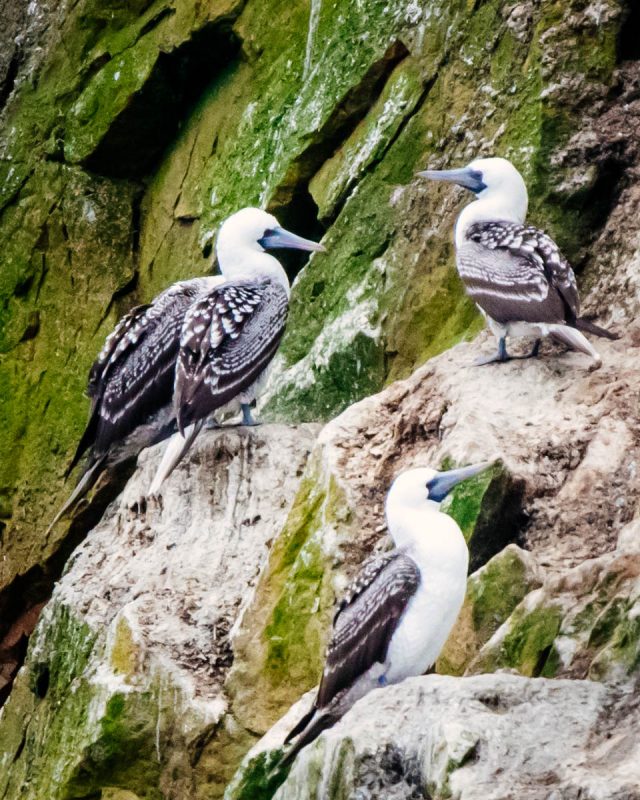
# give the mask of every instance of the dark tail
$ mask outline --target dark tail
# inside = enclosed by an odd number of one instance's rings
[[[578,330],[611,340],[616,340],[620,338],[619,334],[613,333],[584,318],[576,318],[575,326]]]
[[[291,765],[300,750],[312,742],[325,730],[331,727],[338,721],[339,717],[330,714],[318,712],[315,706],[311,712],[304,717],[292,731],[284,742],[288,742],[294,736],[296,731],[302,730],[297,739],[291,747],[284,755],[278,767],[286,767]],[[303,730],[302,727],[303,721],[305,725]]]
[[[45,538],[50,532],[59,520],[85,496],[95,484],[103,470],[108,454],[104,454],[86,469],[70,496],[56,515],[46,531]]]

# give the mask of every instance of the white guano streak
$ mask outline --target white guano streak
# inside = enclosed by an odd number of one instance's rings
[[[303,81],[307,78],[310,70],[315,32],[317,28],[320,16],[321,6],[321,0],[311,0],[310,9],[309,25],[306,45],[304,66],[303,71]]]

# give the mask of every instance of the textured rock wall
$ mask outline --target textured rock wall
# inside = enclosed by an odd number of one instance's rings
[[[140,490],[141,473],[92,537],[105,545],[118,532],[118,548],[82,550],[75,565],[86,564],[87,586],[72,562],[32,641],[25,668],[0,719],[2,792],[10,800],[26,780],[34,798],[58,796],[218,796],[244,751],[316,680],[334,597],[365,555],[388,545],[382,521],[382,497],[394,472],[413,463],[500,459],[490,479],[454,496],[451,508],[469,537],[474,569],[463,614],[438,668],[453,674],[508,668],[529,676],[589,678],[624,684],[637,672],[637,630],[638,400],[637,365],[640,258],[640,89],[638,11],[632,0],[381,2],[377,0],[115,2],[2,2],[0,41],[0,703],[25,655],[29,634],[68,558],[125,484],[126,473],[99,487],[90,506],[45,539],[46,524],[69,490],[61,475],[86,420],[85,379],[91,360],[119,314],[177,279],[210,271],[216,226],[227,213],[249,203],[264,205],[299,233],[323,238],[330,251],[309,261],[286,260],[294,285],[289,326],[261,412],[279,422],[327,421],[365,397],[325,429],[301,480],[288,515],[270,509],[253,577],[231,636],[232,669],[203,679],[215,699],[215,713],[194,694],[203,665],[217,662],[205,611],[192,644],[162,650],[172,633],[138,625],[128,641],[130,572],[118,571],[137,549],[171,546],[165,509],[126,511]],[[452,268],[451,228],[464,196],[414,179],[417,167],[456,164],[491,153],[508,156],[522,170],[531,191],[531,219],[551,231],[577,267],[586,309],[625,334],[620,343],[603,345],[604,369],[591,375],[576,354],[476,373],[466,366],[488,343],[486,336],[415,368],[481,328]],[[189,555],[175,590],[175,603],[204,605],[203,579]],[[285,464],[302,468],[311,441],[282,432]],[[124,592],[116,592],[96,623],[104,569]],[[180,474],[186,498],[205,480],[191,459]],[[157,613],[189,631],[159,596]],[[208,565],[225,556],[199,542]],[[245,497],[254,472],[247,470],[238,485]],[[192,568],[198,574],[195,590],[185,576]],[[623,529],[627,543],[611,556]]]
[[[283,427],[275,424],[257,431],[229,430],[204,434],[196,443],[188,464],[181,465],[155,501],[141,501],[162,455],[161,447],[148,450],[124,493],[72,556],[31,640],[28,659],[0,716],[0,798],[30,798],[93,797],[118,786],[143,798],[219,797],[242,755],[256,739],[251,730],[241,726],[231,712],[232,695],[223,686],[233,658],[232,634],[272,543],[284,522],[316,433],[316,426]]]
[[[479,153],[499,152],[514,159],[531,188],[533,219],[548,226],[581,270],[590,309],[623,323],[638,305],[637,191],[637,68],[633,4],[622,0],[526,3],[480,2],[303,2],[102,2],[9,4],[0,129],[0,239],[3,255],[0,322],[0,512],[3,558],[0,564],[3,619],[16,621],[27,584],[34,605],[45,598],[67,555],[115,492],[106,495],[90,519],[79,520],[69,539],[64,525],[45,541],[46,522],[67,493],[60,476],[87,417],[82,392],[90,361],[119,314],[177,278],[209,271],[216,225],[230,211],[251,202],[266,205],[303,234],[324,236],[330,252],[301,273],[293,294],[291,320],[264,412],[282,420],[325,420],[480,327],[478,317],[463,295],[451,263],[450,228],[461,198],[456,192],[437,191],[412,178],[417,166],[465,161]],[[302,262],[287,262],[293,276]]]

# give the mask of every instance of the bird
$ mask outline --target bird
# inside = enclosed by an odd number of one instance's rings
[[[322,246],[284,230],[274,216],[258,208],[243,208],[224,220],[218,233],[217,253],[221,274],[178,281],[148,303],[131,309],[116,325],[89,371],[87,394],[91,401],[89,421],[65,474],[65,479],[88,453],[79,482],[48,528],[48,532],[93,486],[105,469],[110,469],[139,454],[142,449],[162,441],[189,422],[197,419],[200,411],[237,396],[249,403],[257,379],[275,352],[284,329],[290,284],[279,262],[265,251],[276,247],[324,250]],[[191,431],[179,454],[183,456],[200,428]],[[206,405],[201,384],[208,388],[213,401]],[[248,406],[243,405],[245,423],[253,422]]]
[[[477,198],[462,210],[455,225],[455,241],[457,269],[468,293],[480,310],[498,341],[497,354],[476,360],[477,365],[538,356],[541,337],[548,335],[591,357],[595,366],[601,365],[601,357],[583,332],[610,339],[618,339],[617,335],[580,316],[580,303],[574,271],[552,238],[534,226],[525,225],[528,203],[528,194],[523,178],[509,160],[495,157],[476,159],[464,168],[420,171],[418,175],[432,180],[456,183],[474,193]],[[532,336],[536,338],[532,349],[526,356],[509,356],[506,344],[507,336]]]
[[[218,234],[215,250],[224,281],[188,308],[182,329],[176,366],[173,404],[179,432],[169,444],[149,489],[149,495],[156,495],[161,485],[179,462],[210,415],[231,403],[240,405],[243,425],[252,426],[257,424],[251,413],[251,404],[264,387],[270,364],[277,350],[286,326],[290,289],[289,279],[280,262],[266,251],[277,248],[290,248],[325,253],[325,246],[282,229],[275,217],[258,209],[248,208],[238,212],[223,223]]]
[[[395,549],[368,561],[347,590],[336,611],[320,684],[312,707],[286,736],[281,766],[290,765],[299,751],[337,721],[359,699],[371,691],[425,673],[435,662],[457,618],[465,596],[468,565],[468,550],[463,534],[454,519],[440,510],[440,504],[455,485],[484,471],[490,463],[481,464],[445,471],[422,467],[407,470],[396,477],[387,495],[385,506],[388,529],[395,543]]]

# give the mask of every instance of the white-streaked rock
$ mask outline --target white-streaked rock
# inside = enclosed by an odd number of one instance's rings
[[[29,788],[24,798],[65,797],[79,779],[85,790],[121,782],[139,795],[151,779],[163,785],[172,797],[192,797],[198,779],[210,784],[207,796],[220,796],[230,771],[255,738],[228,715],[229,699],[223,685],[232,659],[232,630],[251,594],[270,545],[283,526],[318,430],[317,425],[267,425],[256,428],[226,428],[204,432],[155,498],[144,501],[143,496],[163,454],[161,445],[141,453],[137,471],[103,518],[73,554],[33,634],[29,655],[1,717],[0,735],[0,767],[13,763],[0,780],[0,796],[9,797],[27,779]],[[113,762],[113,747],[122,757]],[[119,777],[120,763],[127,777]]]
[[[632,694],[617,694],[600,684],[584,681],[529,679],[503,674],[459,679],[437,675],[410,679],[399,685],[374,692],[357,703],[341,722],[300,753],[287,779],[274,796],[275,800],[320,800],[327,797],[348,797],[360,800],[450,797],[459,800],[545,800],[580,797],[601,800],[617,797],[636,798],[640,779],[640,743],[637,736],[640,714],[632,705]]]

